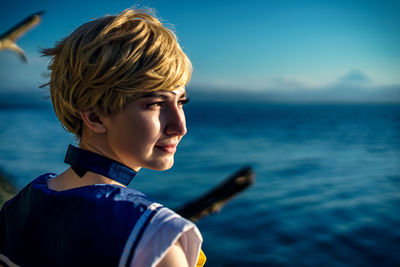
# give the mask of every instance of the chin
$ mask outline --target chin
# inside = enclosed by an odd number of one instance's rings
[[[157,170],[161,171],[168,170],[172,168],[172,164],[171,166],[169,166],[157,169]]]
[[[149,164],[149,166],[147,166],[147,169],[149,169],[161,171],[171,169],[174,164],[174,159],[166,161],[158,162],[157,162],[153,164]]]

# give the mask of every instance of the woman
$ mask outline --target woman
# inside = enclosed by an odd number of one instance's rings
[[[79,147],[69,146],[65,161],[72,166],[60,175],[44,174],[33,181],[14,198],[4,205],[0,216],[0,261],[3,265],[44,266],[193,266],[204,264],[205,259],[200,249],[202,238],[196,226],[165,207],[151,200],[142,193],[126,187],[134,176],[142,167],[157,170],[164,170],[172,167],[177,146],[181,139],[187,133],[183,106],[188,100],[185,87],[191,76],[191,63],[180,47],[173,32],[166,28],[155,18],[145,12],[126,10],[117,16],[107,16],[84,24],[52,48],[43,51],[44,55],[51,57],[50,93],[55,112],[63,127],[75,134],[79,141]]]

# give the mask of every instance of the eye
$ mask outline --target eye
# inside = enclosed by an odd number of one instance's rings
[[[182,99],[178,101],[178,104],[182,106],[190,102],[190,99],[188,98],[184,98],[186,99]]]
[[[162,106],[164,103],[164,101],[156,101],[158,102],[154,102],[147,104],[146,103],[146,108],[155,108],[162,107]]]

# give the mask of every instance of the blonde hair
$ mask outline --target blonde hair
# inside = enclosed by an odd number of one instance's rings
[[[109,113],[122,110],[125,105],[144,94],[159,90],[173,90],[178,85],[183,86],[187,84],[191,78],[192,64],[179,45],[174,32],[163,26],[159,20],[143,11],[136,11],[128,9],[116,16],[107,16],[85,23],[60,42],[53,48],[42,50],[43,55],[53,57],[48,67],[51,73],[50,80],[46,85],[50,85],[50,95],[56,115],[66,129],[81,138],[82,133],[82,122],[80,111],[89,108],[96,108],[103,112]]]

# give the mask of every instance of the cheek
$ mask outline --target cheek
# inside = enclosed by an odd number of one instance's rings
[[[137,116],[134,120],[130,120],[130,122],[126,123],[127,131],[123,134],[125,135],[125,139],[129,139],[130,145],[135,147],[139,147],[142,149],[146,149],[150,146],[154,145],[157,141],[160,135],[160,131],[161,127],[160,122],[158,118],[146,116]]]
[[[143,113],[139,112],[133,112],[130,114],[124,114],[115,119],[111,125],[110,124],[109,139],[110,145],[114,151],[118,151],[126,156],[139,153],[138,155],[144,155],[149,153],[154,145],[156,144],[161,135],[161,126],[159,117],[149,113]]]

